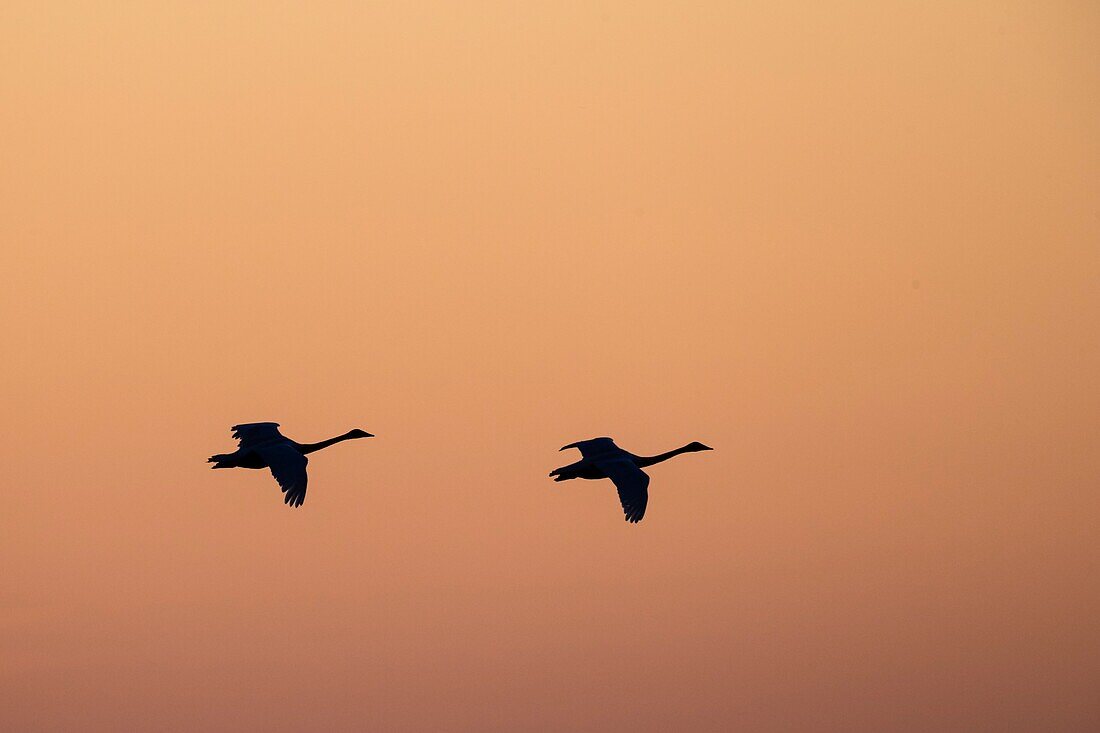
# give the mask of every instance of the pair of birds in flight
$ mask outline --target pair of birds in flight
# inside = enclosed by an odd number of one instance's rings
[[[256,469],[269,468],[284,494],[284,502],[291,507],[299,507],[304,502],[307,484],[306,455],[345,440],[373,437],[370,433],[357,429],[317,443],[301,444],[282,435],[274,421],[236,425],[232,429],[232,435],[238,442],[238,449],[232,453],[211,456],[208,460],[216,468],[243,468]],[[609,478],[616,486],[626,521],[636,523],[642,519],[647,508],[649,477],[642,469],[683,453],[713,450],[702,443],[696,442],[653,456],[637,456],[618,447],[611,438],[601,437],[565,445],[560,450],[576,448],[581,452],[581,460],[554,470],[549,475],[557,482],[579,478],[592,480]]]

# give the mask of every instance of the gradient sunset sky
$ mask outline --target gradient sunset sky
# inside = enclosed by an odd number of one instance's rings
[[[1100,730],[1100,12],[1097,2],[229,2],[5,2],[0,7],[0,460],[0,729],[7,731],[679,731],[948,733]],[[208,471],[207,455],[232,450],[231,424],[274,419],[291,438],[312,442],[358,426],[379,436],[326,449],[312,460],[306,506],[288,510],[267,471]],[[606,434],[636,453],[657,453],[697,439],[717,449],[654,466],[646,520],[627,525],[609,482],[552,483],[546,473],[575,458],[558,446]]]

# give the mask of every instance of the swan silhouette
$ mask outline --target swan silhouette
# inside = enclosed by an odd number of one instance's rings
[[[375,436],[360,429],[354,429],[344,434],[317,443],[300,444],[282,435],[278,430],[279,424],[272,421],[237,425],[232,428],[232,436],[239,441],[239,448],[233,453],[213,455],[208,459],[214,469],[236,467],[254,469],[269,468],[285,495],[284,502],[291,507],[301,506],[304,501],[307,486],[306,455],[345,440]]]
[[[610,437],[601,437],[569,444],[560,449],[578,448],[583,456],[580,461],[554,470],[549,474],[557,482],[578,478],[589,479],[609,478],[615,484],[627,522],[636,523],[642,520],[647,508],[649,477],[641,468],[662,462],[679,454],[713,449],[699,442],[694,442],[673,450],[653,456],[646,457],[634,455],[618,447]]]

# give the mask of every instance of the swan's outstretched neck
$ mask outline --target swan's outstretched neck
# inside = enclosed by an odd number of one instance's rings
[[[345,434],[315,443],[309,444],[299,444],[300,453],[306,454],[314,452],[343,441],[357,437],[368,437],[361,431],[352,430]]]
[[[638,456],[635,462],[639,467],[644,467],[653,465],[659,463],[686,452],[693,452],[701,450],[710,450],[710,448],[697,443],[691,443],[681,447],[653,456]]]

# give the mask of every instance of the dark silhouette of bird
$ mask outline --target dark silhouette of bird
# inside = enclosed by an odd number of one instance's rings
[[[650,457],[637,456],[618,447],[610,437],[601,437],[569,444],[560,449],[578,448],[583,456],[580,461],[554,470],[549,474],[557,482],[578,478],[587,479],[598,479],[609,478],[615,484],[627,522],[636,523],[642,520],[647,508],[649,477],[642,468],[662,462],[683,453],[714,450],[698,441],[673,450]]]
[[[214,464],[211,468],[243,468],[256,469],[269,468],[285,495],[284,502],[291,507],[299,507],[304,502],[307,484],[306,468],[308,461],[306,455],[345,440],[375,436],[360,429],[354,429],[342,435],[311,444],[300,444],[282,435],[278,429],[279,423],[263,422],[237,425],[232,428],[234,438],[238,440],[239,446],[235,453],[212,455],[207,461]]]

